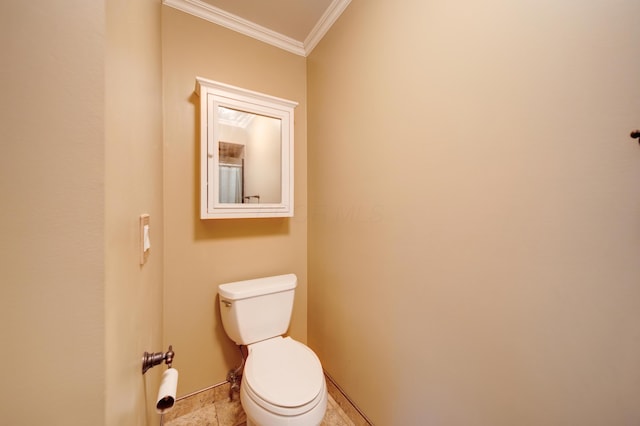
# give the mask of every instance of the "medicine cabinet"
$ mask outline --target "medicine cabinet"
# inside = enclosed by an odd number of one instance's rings
[[[203,78],[196,77],[196,91],[200,98],[200,121],[201,219],[229,218],[293,217],[294,166],[293,161],[294,137],[294,108],[298,103]]]

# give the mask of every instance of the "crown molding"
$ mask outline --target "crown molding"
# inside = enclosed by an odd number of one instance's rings
[[[328,31],[341,15],[349,4],[350,4],[351,0],[334,0],[314,27],[304,42],[305,56],[308,56]]]
[[[208,4],[200,0],[162,0],[163,4],[245,35],[298,55],[306,57],[319,42],[352,0],[334,0],[310,33],[304,43],[279,33]]]
[[[174,8],[248,36],[288,51],[301,56],[305,56],[305,51],[303,43],[237,16],[198,0],[163,0],[163,4]]]

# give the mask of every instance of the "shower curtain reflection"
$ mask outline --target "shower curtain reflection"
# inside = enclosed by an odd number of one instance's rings
[[[219,203],[243,203],[243,179],[242,172],[243,170],[242,165],[232,165],[220,164],[219,171]]]

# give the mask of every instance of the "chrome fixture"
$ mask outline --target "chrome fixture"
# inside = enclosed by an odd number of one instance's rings
[[[173,359],[175,354],[170,344],[167,353],[159,352],[154,353],[144,352],[142,363],[142,374],[146,373],[146,371],[155,366],[165,362],[168,367],[171,368]]]
[[[233,401],[233,394],[240,391],[240,383],[242,378],[242,374],[245,362],[245,357],[241,345],[237,345],[241,355],[241,364],[237,368],[229,370],[227,375],[227,379],[230,383],[229,398],[230,401]]]

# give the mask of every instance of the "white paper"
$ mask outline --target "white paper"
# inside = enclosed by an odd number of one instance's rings
[[[163,374],[158,394],[156,407],[158,413],[162,414],[170,410],[173,406],[175,402],[178,378],[178,371],[174,368],[168,368]]]

